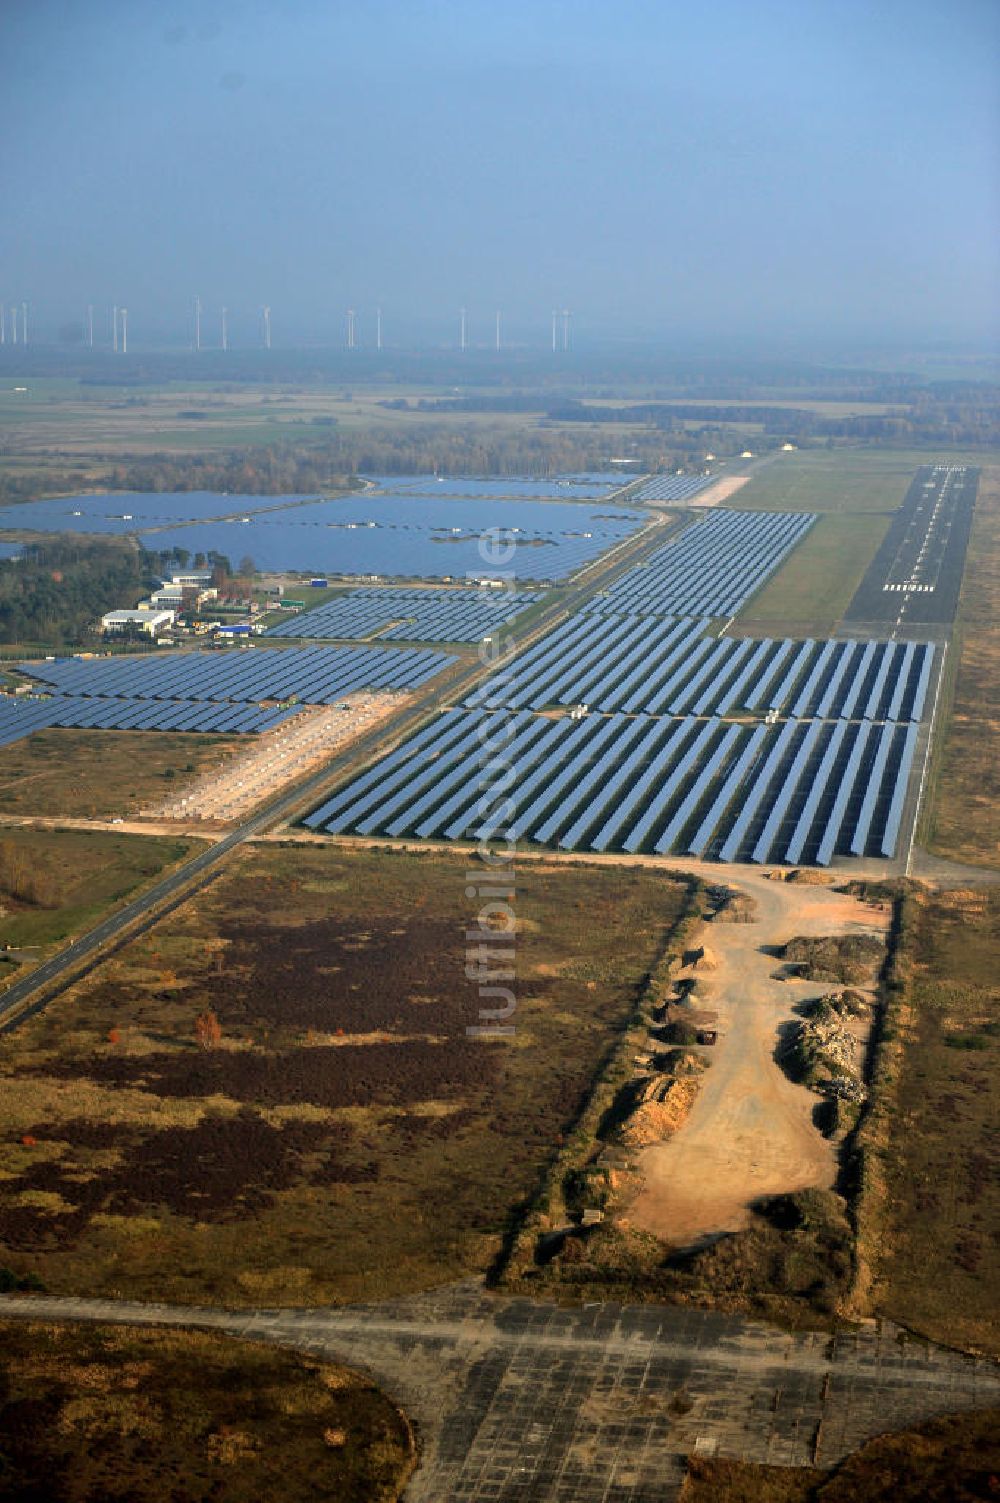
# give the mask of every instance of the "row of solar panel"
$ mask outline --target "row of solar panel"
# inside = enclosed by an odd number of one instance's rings
[[[743,512],[719,509],[709,512],[641,564],[623,574],[608,589],[584,606],[584,611],[600,615],[614,614],[643,615],[684,614],[708,616],[731,615],[763,584],[814,523],[816,517],[811,513]]]
[[[477,642],[540,598],[532,593],[501,590],[454,590],[359,589],[337,596],[303,615],[284,620],[270,630],[267,636],[319,639],[367,638],[378,632],[384,641]]]
[[[919,728],[894,722],[790,720],[779,726],[747,726],[690,717],[656,721],[616,716],[552,720],[524,713],[447,711],[309,815],[306,825],[332,833],[479,840],[518,838],[570,850],[683,853],[729,861],[782,861],[828,865],[836,854],[894,856]],[[494,775],[497,763],[511,770],[497,786]]]
[[[778,710],[797,717],[921,719],[933,668],[934,645],[913,643],[715,638],[705,635],[707,621],[688,618],[633,619],[572,617],[481,685],[466,702],[469,707],[541,709],[550,705],[587,705],[594,710],[652,714],[724,714],[739,710]]]
[[[525,477],[484,477],[413,475],[393,476],[383,475],[368,477],[378,490],[387,493],[432,497],[449,496],[473,499],[536,498],[587,500],[602,499],[621,488],[627,481],[620,475],[596,472],[586,472],[547,478]]]
[[[139,535],[144,545],[153,550],[182,548],[201,553],[219,552],[234,562],[248,556],[259,571],[318,573],[339,577],[464,580],[503,576],[523,584],[563,580],[593,561],[620,539],[642,524],[632,520],[620,534],[569,534],[556,538],[522,536],[513,541],[504,533],[501,547],[483,549],[484,530],[447,535],[418,531],[292,525],[245,526],[232,522],[197,524]],[[491,515],[490,528],[499,525]]]
[[[255,734],[268,731],[298,712],[297,707],[263,709],[255,705],[242,704],[237,706],[192,701],[152,702],[146,699],[98,700],[54,696],[47,699],[10,699],[0,701],[0,745],[6,745],[46,728],[177,731],[220,734]]]
[[[407,476],[378,483],[378,491],[332,498],[296,493],[276,496],[202,491],[180,492],[120,492],[77,495],[24,503],[0,510],[0,526],[37,531],[78,531],[119,534],[154,525],[248,517],[265,521],[268,513],[285,512],[289,520],[366,521],[373,518],[379,525],[427,525],[445,528],[461,521],[473,531],[483,526],[482,502],[513,500],[528,502],[547,498],[581,503],[580,517],[584,517],[587,504],[599,500],[622,484],[616,476],[602,481],[483,481],[451,480],[439,483],[429,476]],[[508,520],[514,525],[552,527],[559,525],[550,508],[523,507],[511,509]],[[479,501],[479,518],[468,507],[433,510],[438,501]],[[573,524],[573,513],[563,513],[565,525]],[[403,505],[396,497],[407,497]]]
[[[711,475],[660,475],[650,477],[635,491],[630,495],[629,500],[638,502],[687,500],[715,482],[716,477]]]
[[[52,685],[64,694],[78,696],[120,696],[145,699],[250,702],[296,698],[307,703],[330,704],[358,690],[399,691],[420,686],[438,673],[452,660],[436,650],[312,647],[299,649],[263,648],[229,654],[205,651],[85,661],[72,659],[22,667],[36,679]]]

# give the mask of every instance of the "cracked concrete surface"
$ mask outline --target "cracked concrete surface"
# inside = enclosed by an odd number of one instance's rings
[[[407,1503],[662,1503],[675,1496],[683,1474],[683,1457],[693,1451],[781,1465],[832,1465],[877,1433],[913,1425],[935,1414],[1000,1403],[1000,1367],[990,1359],[966,1356],[914,1339],[889,1323],[865,1322],[849,1333],[789,1333],[739,1317],[680,1308],[595,1305],[569,1309],[534,1301],[493,1296],[474,1280],[379,1306],[233,1311],[43,1296],[0,1298],[0,1317],[202,1326],[315,1353],[367,1372],[406,1409],[419,1435],[423,1459],[406,1492]]]

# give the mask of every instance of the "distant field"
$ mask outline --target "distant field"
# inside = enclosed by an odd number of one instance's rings
[[[0,827],[0,943],[12,947],[47,947],[86,929],[105,913],[182,858],[191,848],[191,841],[99,831],[41,829],[26,827]]]
[[[410,1439],[405,1420],[396,1407],[364,1378],[332,1364],[268,1346],[195,1331],[157,1331],[119,1326],[64,1326],[16,1321],[0,1324],[4,1415],[0,1464],[0,1503],[70,1503],[162,1503],[169,1498],[194,1503],[240,1503],[266,1498],[269,1503],[299,1503],[322,1496],[343,1503],[394,1503],[410,1463]]]
[[[514,1208],[535,1190],[686,900],[686,888],[653,871],[533,866],[518,872],[514,1035],[501,1041],[466,1036],[481,1006],[498,1006],[467,979],[467,932],[482,905],[466,896],[468,856],[334,851],[298,844],[248,850],[214,885],[10,1037],[0,1058],[0,1266],[37,1274],[51,1290],[249,1305],[310,1303],[384,1297],[484,1271],[495,1260]],[[222,1036],[199,1048],[196,1020],[210,1011]]]
[[[972,463],[983,463],[983,455],[954,456],[939,450],[816,449],[780,454],[753,474],[749,483],[738,493],[740,509],[810,510],[824,512],[876,513],[894,511],[902,502],[914,473],[923,464],[965,459]]]
[[[103,818],[128,815],[151,802],[162,803],[173,788],[225,763],[239,748],[242,738],[144,732],[111,732],[49,728],[0,749],[0,814]]]
[[[887,516],[849,513],[823,515],[763,589],[747,603],[738,618],[742,625],[760,631],[786,628],[793,623],[818,634],[829,633],[841,618],[890,523]],[[753,481],[733,499],[738,507],[753,485]]]
[[[880,1087],[870,1138],[877,1176],[868,1190],[868,1235],[862,1239],[863,1256],[874,1263],[871,1308],[933,1339],[1000,1353],[1000,1253],[993,1233],[1000,1215],[994,1092],[1000,1060],[1000,890],[993,888],[918,895],[906,900],[897,969],[901,986],[891,1002],[889,1047],[892,1052]]]
[[[984,867],[1000,867],[1000,587],[1000,467],[985,469],[980,485],[959,606],[958,623],[952,643],[925,809],[924,840],[934,853]]]

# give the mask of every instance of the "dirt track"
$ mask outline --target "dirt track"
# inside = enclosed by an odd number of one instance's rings
[[[643,1186],[626,1213],[629,1221],[677,1246],[689,1245],[712,1233],[738,1229],[751,1219],[747,1204],[759,1196],[834,1183],[834,1150],[811,1123],[817,1096],[789,1081],[773,1059],[780,1026],[793,1018],[793,1005],[826,989],[821,983],[777,980],[773,974],[781,964],[761,947],[783,944],[796,934],[817,935],[884,931],[886,917],[857,900],[821,887],[767,880],[763,874],[743,867],[701,869],[701,863],[690,863],[702,875],[750,893],[757,903],[757,921],[749,924],[707,923],[704,938],[718,964],[704,978],[703,992],[708,1006],[718,1011],[720,1038],[699,1094],[685,1123],[669,1140],[644,1150],[637,1161]]]
[[[725,501],[749,481],[751,477],[747,475],[740,476],[727,476],[720,479],[714,484],[691,499],[690,503],[691,507],[705,508],[715,506]]]

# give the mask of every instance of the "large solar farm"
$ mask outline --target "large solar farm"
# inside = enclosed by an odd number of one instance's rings
[[[827,638],[734,635],[733,620],[811,532],[812,513],[685,507],[706,477],[656,477],[623,491],[616,476],[514,481],[381,477],[347,499],[174,496],[79,497],[16,508],[25,529],[135,531],[147,547],[250,553],[258,569],[328,571],[338,585],[316,607],[279,619],[252,650],[194,651],[32,665],[33,693],[2,703],[0,744],[45,727],[266,733],[310,705],[335,706],[351,695],[394,694],[422,699],[424,721],[341,785],[304,821],[317,835],[451,842],[501,837],[565,852],[686,855],[721,861],[827,865],[851,858],[903,861],[912,831],[943,647],[917,627],[938,584],[954,593],[955,553],[976,492],[976,472],[927,467],[914,480],[899,522],[872,564],[858,600],[892,601],[892,621]],[[504,645],[503,660],[475,676],[469,648],[487,638]],[[482,769],[491,759],[509,768],[500,800]],[[484,563],[483,538],[504,557],[502,571]],[[679,507],[675,527],[642,502]],[[456,694],[452,686],[459,666],[470,679]]]

